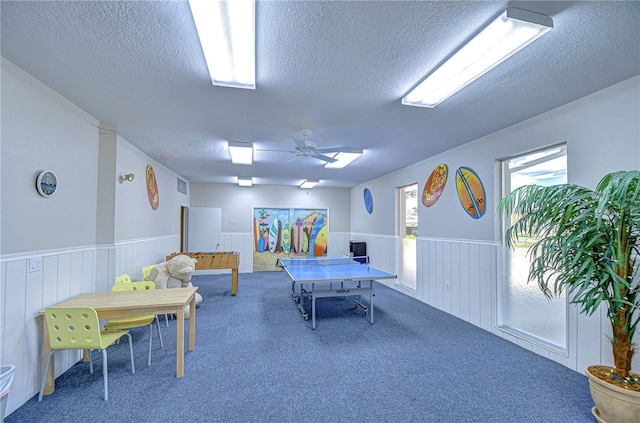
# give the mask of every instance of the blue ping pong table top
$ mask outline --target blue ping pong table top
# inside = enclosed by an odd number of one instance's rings
[[[385,279],[396,279],[396,275],[386,272],[358,262],[349,258],[344,258],[338,257],[334,258],[328,257],[329,258],[311,259],[296,259],[282,258],[278,259],[278,263],[289,275],[294,282],[303,282],[307,283],[318,282],[330,282],[370,280]]]

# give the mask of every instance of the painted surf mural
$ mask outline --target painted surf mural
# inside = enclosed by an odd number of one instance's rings
[[[254,271],[276,271],[281,269],[275,266],[279,257],[306,257],[323,256],[327,255],[328,245],[328,209],[267,208],[253,208],[253,223]]]

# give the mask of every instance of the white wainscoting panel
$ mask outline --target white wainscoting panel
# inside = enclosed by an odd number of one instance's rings
[[[50,305],[79,294],[95,291],[95,280],[96,246],[67,250],[36,252],[26,255],[14,255],[2,257],[0,265],[1,287],[1,339],[0,354],[2,364],[12,364],[16,366],[11,393],[8,397],[6,413],[9,414],[39,392],[39,385],[42,374],[42,333],[44,321],[38,313]],[[55,354],[56,378],[82,358],[80,351],[65,351]],[[39,270],[29,272],[30,259],[41,259],[41,266]]]
[[[2,341],[0,345],[0,363],[16,365],[11,393],[8,397],[6,412],[7,416],[38,393],[42,370],[42,333],[44,320],[37,314],[48,306],[82,293],[110,290],[116,274],[130,273],[132,277],[141,277],[142,265],[163,262],[166,255],[176,250],[179,240],[176,235],[149,239],[121,242],[116,245],[79,247],[74,249],[52,250],[3,256],[0,261],[0,333]],[[56,378],[75,364],[81,357],[81,351],[63,351],[55,354]],[[41,259],[40,270],[29,272],[29,259]]]
[[[134,280],[142,280],[142,267],[154,264],[158,264],[166,261],[166,256],[178,251],[180,239],[178,235],[170,235],[168,236],[122,241],[115,244],[115,254],[116,259],[115,268],[115,275],[111,278],[110,289],[116,276],[127,273]]]

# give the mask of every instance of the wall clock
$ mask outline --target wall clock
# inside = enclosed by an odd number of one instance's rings
[[[36,187],[39,194],[45,197],[50,197],[56,192],[58,183],[57,178],[54,172],[49,170],[46,170],[39,173],[36,182]]]

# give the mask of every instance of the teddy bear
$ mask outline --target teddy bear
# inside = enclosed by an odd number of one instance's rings
[[[195,269],[195,263],[198,261],[186,255],[178,255],[165,262],[159,264],[152,268],[149,275],[149,279],[155,283],[157,289],[188,287],[192,287],[191,278],[192,274]],[[203,298],[197,291],[195,294],[197,305],[201,302]],[[189,318],[189,305],[185,309],[185,318]]]

